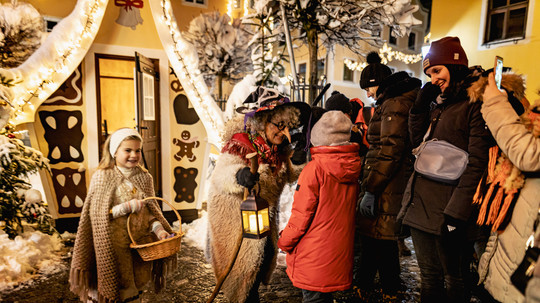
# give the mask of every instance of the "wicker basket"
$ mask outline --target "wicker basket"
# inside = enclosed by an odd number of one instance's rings
[[[144,261],[150,261],[167,257],[172,255],[176,253],[180,250],[181,244],[181,239],[183,235],[181,228],[182,223],[181,218],[179,214],[170,203],[163,199],[158,197],[149,197],[142,200],[160,200],[164,202],[169,205],[174,212],[178,218],[180,225],[180,230],[174,232],[174,236],[173,237],[145,244],[140,245],[136,243],[132,236],[130,229],[130,221],[131,213],[128,217],[127,222],[127,228],[129,236],[132,242],[130,245],[131,248],[136,249],[139,254]]]

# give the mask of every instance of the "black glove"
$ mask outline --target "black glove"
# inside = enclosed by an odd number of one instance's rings
[[[254,187],[257,181],[259,181],[259,173],[252,174],[249,167],[245,167],[241,169],[236,173],[236,179],[239,185],[249,188],[250,189]]]
[[[441,90],[439,86],[435,85],[430,82],[427,82],[418,93],[417,97],[413,106],[413,110],[415,113],[428,112],[430,109],[430,105],[436,98],[440,93],[441,95]]]
[[[295,149],[291,157],[291,162],[295,165],[299,165],[304,164],[307,160],[307,153],[303,148],[301,149]]]

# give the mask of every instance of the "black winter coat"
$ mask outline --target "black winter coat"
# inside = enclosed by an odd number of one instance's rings
[[[467,86],[460,87],[461,92],[455,98],[444,100],[442,104],[437,104],[430,112],[417,114],[411,112],[409,119],[409,127],[413,146],[418,146],[422,141],[431,121],[439,117],[430,137],[446,141],[468,152],[469,156],[469,162],[457,185],[450,185],[427,179],[416,173],[414,182],[409,182],[403,201],[404,207],[404,213],[403,224],[407,225],[432,234],[441,235],[446,215],[463,222],[469,222],[469,228],[474,225],[471,215],[475,209],[472,202],[477,186],[488,164],[489,156],[489,149],[493,144],[493,139],[482,117],[480,110],[481,102],[471,102],[466,92]],[[410,205],[406,209],[406,204],[410,201]]]
[[[370,146],[365,158],[362,177],[362,196],[365,191],[375,194],[377,203],[377,214],[375,218],[368,218],[361,215],[357,216],[358,231],[363,235],[376,239],[393,240],[397,239],[395,224],[397,215],[400,209],[403,195],[407,181],[412,172],[413,163],[408,128],[408,122],[409,110],[413,104],[421,84],[420,79],[412,78],[405,72],[399,72],[388,77],[381,84],[377,92],[378,97],[375,111],[369,123],[367,139]]]

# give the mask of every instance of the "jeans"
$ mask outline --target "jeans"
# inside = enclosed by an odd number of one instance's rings
[[[455,231],[447,235],[440,236],[431,234],[411,227],[411,234],[421,275],[421,303],[440,303],[449,302],[454,303],[470,302],[470,296],[465,285],[464,280],[465,272],[468,267],[468,260],[467,255],[468,249],[467,242],[463,233]]]
[[[355,280],[355,284],[360,288],[367,290],[374,288],[374,279],[378,271],[382,289],[385,294],[395,294],[401,285],[400,274],[399,252],[398,245],[396,240],[382,240],[360,235],[361,250],[360,248],[360,258]]]
[[[302,289],[303,301],[301,302],[306,303],[331,303],[333,302],[333,298],[332,293],[326,293]]]

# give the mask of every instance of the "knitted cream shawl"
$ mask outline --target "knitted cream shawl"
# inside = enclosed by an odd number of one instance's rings
[[[119,287],[118,283],[119,277],[111,236],[109,210],[111,209],[115,190],[125,178],[119,170],[115,169],[100,169],[93,175],[81,215],[74,248],[69,280],[71,291],[78,295],[85,303],[88,299],[88,290],[97,289],[99,302],[114,302],[119,301]],[[137,166],[128,179],[142,194],[142,198],[154,196],[153,182],[150,174]],[[146,204],[151,212],[162,224],[169,233],[173,231],[163,216],[158,205],[155,200]],[[156,285],[163,286],[166,273],[166,268],[161,273],[152,275]],[[176,266],[176,254],[166,259],[169,266]],[[154,263],[155,268],[164,268]],[[157,260],[161,264],[164,260]]]

